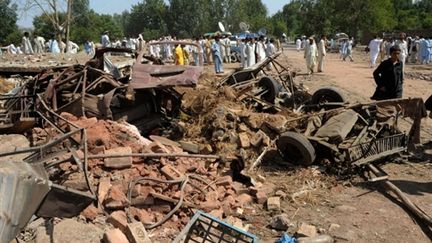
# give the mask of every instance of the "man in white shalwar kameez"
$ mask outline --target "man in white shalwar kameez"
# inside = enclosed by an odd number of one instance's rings
[[[246,67],[250,67],[254,65],[256,63],[255,48],[255,42],[254,38],[248,38],[248,41],[246,45],[246,49],[247,63]]]
[[[266,46],[264,42],[264,38],[265,37],[261,36],[256,44],[256,51],[257,57],[256,55],[256,60],[258,63],[262,61],[266,58]]]
[[[29,33],[27,32],[25,32],[23,37],[22,40],[22,45],[24,54],[34,54],[34,53],[31,42],[30,43]]]
[[[399,61],[403,64],[402,67],[402,73],[404,73],[405,66],[406,60],[406,59],[408,56],[408,44],[406,40],[406,34],[404,33],[400,33],[399,38],[400,39],[396,40],[395,44],[398,45],[401,50],[399,57]]]
[[[306,42],[305,46],[304,57],[306,60],[306,65],[308,74],[312,74],[314,71],[316,64],[318,54],[317,47],[313,38],[311,37],[308,42]]]
[[[323,72],[324,68],[324,65],[326,53],[326,44],[327,40],[325,35],[322,35],[320,40],[318,44],[318,70],[316,71],[321,72]]]
[[[239,47],[240,51],[241,67],[244,68],[246,67],[246,46],[245,41],[246,43],[246,39],[242,39],[240,42]]]
[[[297,37],[296,42],[296,48],[297,52],[299,52],[301,48],[302,42],[299,37],[298,39]]]
[[[382,40],[380,39],[376,36],[374,36],[374,39],[370,41],[369,45],[368,46],[370,53],[370,67],[373,68],[375,67],[377,58],[380,52],[380,48]]]

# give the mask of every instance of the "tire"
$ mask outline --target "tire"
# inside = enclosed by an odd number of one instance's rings
[[[332,87],[325,87],[318,90],[312,95],[311,102],[313,104],[318,104],[328,102],[336,102],[345,103],[346,101],[345,97],[344,97],[339,89]]]
[[[276,97],[282,88],[282,86],[275,80],[271,77],[267,76],[265,76],[261,78],[258,83],[258,86],[264,88],[268,92],[263,95],[260,97],[264,100],[271,103],[274,103]]]
[[[279,138],[276,143],[279,152],[284,159],[291,162],[295,164],[303,165],[308,166],[306,165],[311,165],[314,161],[316,157],[315,149],[310,142],[306,137],[299,133],[293,132],[284,132]]]
[[[231,63],[235,63],[238,62],[238,59],[236,55],[234,54],[236,53],[232,53],[230,56]]]

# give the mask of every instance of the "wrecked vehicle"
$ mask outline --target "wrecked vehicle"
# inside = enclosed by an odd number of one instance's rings
[[[143,55],[139,54],[134,64],[120,69],[116,67],[105,57],[105,53],[116,53],[131,52],[131,49],[111,48],[103,48],[96,51],[95,57],[83,65],[76,65],[69,67],[62,67],[45,70],[29,81],[12,97],[3,97],[8,100],[4,106],[0,130],[6,133],[20,132],[33,126],[36,121],[32,116],[32,111],[37,104],[36,95],[40,93],[47,105],[57,113],[66,112],[78,116],[94,117],[103,119],[124,120],[137,126],[140,131],[144,134],[174,118],[178,117],[180,113],[182,95],[172,88],[176,86],[192,87],[196,85],[203,70],[203,66],[190,66],[156,65],[145,63]],[[160,42],[170,44],[185,44],[194,45],[194,43],[184,42]]]
[[[234,90],[238,95],[238,100],[247,103],[253,104],[258,111],[270,111],[274,110],[279,111],[285,108],[290,108],[295,109],[300,112],[305,112],[313,110],[319,110],[323,108],[327,109],[341,107],[347,102],[345,98],[337,88],[331,87],[324,87],[318,90],[313,95],[309,94],[306,88],[294,82],[294,78],[297,74],[289,70],[278,62],[276,58],[282,54],[278,52],[255,65],[236,72],[226,77],[220,81],[219,86],[228,86]],[[271,66],[277,73],[273,75],[267,72]]]
[[[276,142],[278,150],[286,160],[296,164],[307,165],[314,163],[316,159],[322,160],[326,159],[330,161],[330,167],[346,170],[356,166],[360,166],[389,156],[407,150],[409,145],[419,143],[420,125],[421,119],[426,115],[423,100],[419,98],[412,99],[400,99],[383,101],[354,105],[309,115],[292,122],[298,122],[295,130],[282,133]],[[409,117],[413,121],[407,133],[398,126],[402,117]]]

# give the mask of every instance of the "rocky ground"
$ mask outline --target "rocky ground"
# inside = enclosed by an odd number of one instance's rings
[[[258,236],[262,242],[273,242],[285,232],[298,236],[331,235],[336,242],[430,242],[432,233],[428,227],[418,222],[392,193],[387,193],[379,183],[366,182],[361,172],[342,178],[328,172],[324,166],[316,165],[305,168],[285,163],[274,151],[264,158],[261,165],[254,170],[242,173],[254,179],[252,183],[238,174],[238,168],[231,167],[232,158],[242,157],[242,163],[237,166],[248,168],[266,147],[274,148],[272,134],[258,129],[264,127],[271,131],[281,129],[288,119],[299,115],[289,112],[272,115],[254,112],[253,108],[238,103],[229,89],[216,87],[222,77],[213,75],[212,67],[208,66],[196,89],[177,89],[184,94],[183,103],[184,113],[179,123],[186,133],[181,143],[164,140],[157,137],[143,138],[126,124],[90,119],[79,119],[64,113],[68,120],[88,129],[89,139],[89,150],[92,154],[111,153],[118,147],[131,152],[145,152],[184,153],[192,150],[204,154],[217,154],[226,158],[221,161],[198,159],[166,159],[154,160],[149,164],[140,159],[134,158],[122,162],[122,167],[110,167],[110,162],[102,159],[91,160],[90,169],[93,186],[98,189],[99,205],[91,205],[79,217],[72,219],[37,220],[30,224],[17,240],[23,242],[100,242],[105,232],[111,231],[114,227],[126,231],[126,212],[133,214],[133,219],[149,225],[161,220],[172,209],[180,196],[178,186],[145,184],[130,188],[127,184],[135,177],[151,177],[166,180],[177,179],[188,173],[199,175],[201,179],[192,179],[197,186],[185,188],[187,206],[180,208],[164,225],[147,231],[154,242],[168,242],[183,228],[194,211],[189,208],[198,208],[225,220]],[[294,80],[308,87],[311,93],[322,86],[334,86],[340,88],[352,103],[368,101],[375,87],[366,54],[359,51],[354,52],[354,62],[343,62],[336,54],[328,53],[325,72],[306,75],[303,54],[288,46],[277,60],[298,73]],[[408,159],[385,161],[382,167],[389,175],[391,181],[407,194],[409,198],[427,213],[432,212],[432,204],[430,162],[432,155],[430,143],[432,136],[432,121],[425,119],[422,126],[422,147]],[[426,99],[432,92],[432,66],[407,65],[404,97],[419,97]],[[83,178],[71,176],[68,180],[61,182],[72,187],[86,187],[81,183]],[[34,141],[42,142],[48,137],[44,131],[36,129]],[[76,169],[71,163],[60,166],[61,173],[68,173]],[[227,74],[238,67],[238,63],[224,65]],[[174,203],[161,199],[161,195],[174,199]],[[132,193],[132,201],[125,197],[130,189]],[[132,202],[138,203],[131,207],[127,206]]]

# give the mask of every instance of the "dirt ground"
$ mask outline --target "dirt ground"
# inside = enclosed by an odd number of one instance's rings
[[[286,195],[281,204],[283,213],[287,213],[292,221],[293,228],[302,223],[315,225],[321,233],[327,233],[333,236],[337,242],[431,242],[432,232],[428,227],[418,223],[399,201],[394,194],[386,193],[383,186],[378,183],[368,182],[358,175],[350,180],[340,180],[319,171],[324,168],[316,167],[305,169],[268,166],[261,168],[257,173],[265,178],[266,183],[271,182],[276,185],[276,191],[281,189]],[[293,46],[287,46],[278,60],[299,74],[295,79],[296,82],[302,83],[310,89],[311,93],[323,86],[332,86],[337,87],[343,91],[350,103],[370,101],[369,97],[374,93],[375,85],[372,74],[373,69],[369,67],[368,55],[358,49],[353,54],[354,62],[342,61],[337,53],[329,53],[326,58],[325,69],[323,73],[306,74],[305,61],[303,57],[303,52],[297,52]],[[385,161],[382,167],[388,174],[391,181],[396,185],[416,204],[428,214],[432,213],[431,165],[432,152],[430,144],[432,137],[432,120],[428,118],[423,120],[422,127],[422,141],[424,150],[417,154],[421,158],[395,161]],[[432,65],[406,65],[406,78],[404,86],[404,98],[413,97],[421,97],[425,99],[432,94]],[[258,234],[263,242],[275,241],[282,233],[270,230],[266,227],[273,214],[256,207],[245,210],[250,216],[243,218],[251,224],[251,231]],[[227,73],[239,64],[224,65]],[[310,176],[303,176],[305,172]],[[206,67],[211,71],[211,67]]]

